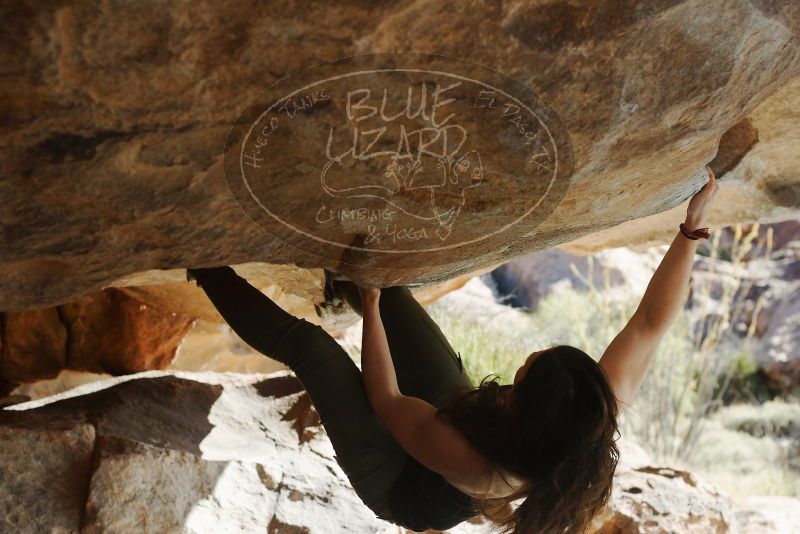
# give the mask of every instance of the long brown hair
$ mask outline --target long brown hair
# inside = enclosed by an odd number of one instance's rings
[[[575,347],[560,345],[542,352],[530,365],[522,379],[515,386],[498,384],[496,374],[485,377],[477,388],[455,392],[437,413],[443,415],[470,440],[492,465],[510,472],[526,481],[520,489],[508,497],[488,499],[485,492],[476,503],[481,513],[500,526],[500,533],[582,533],[592,518],[610,499],[613,475],[619,458],[617,445],[617,401],[604,371],[590,356]],[[523,502],[512,508],[511,503],[523,498]]]

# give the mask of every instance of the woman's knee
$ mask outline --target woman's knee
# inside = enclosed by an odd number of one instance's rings
[[[297,321],[293,322],[290,327],[281,340],[283,345],[288,349],[295,350],[301,350],[311,346],[329,343],[333,339],[324,328],[303,318],[298,318]]]
[[[332,357],[336,358],[340,357],[342,353],[349,358],[341,346],[323,327],[301,318],[294,322],[281,338],[276,348],[281,360],[287,365],[294,368],[305,361],[313,362],[315,366]]]

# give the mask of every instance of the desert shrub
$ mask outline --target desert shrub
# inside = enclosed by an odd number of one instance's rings
[[[737,426],[735,422],[741,414],[735,408],[729,415],[727,406],[709,419],[687,466],[699,472],[730,494],[739,496],[752,495],[773,495],[800,496],[800,466],[795,465],[797,451],[790,444],[769,436],[757,437],[745,432],[735,430],[727,425]],[[771,418],[769,414],[751,414],[746,419]],[[762,411],[760,407],[752,407],[757,412]],[[726,421],[730,415],[732,421]]]
[[[501,321],[481,321],[466,317],[448,307],[433,305],[428,307],[427,311],[439,326],[452,346],[460,353],[465,370],[474,384],[478,384],[484,376],[497,375],[499,384],[508,384],[512,382],[515,372],[529,354],[534,350],[531,346],[531,332],[526,329],[512,328]]]
[[[775,438],[792,437],[800,440],[800,403],[772,400],[759,405],[740,404],[724,407],[714,417],[727,429],[746,433],[756,437],[771,437]]]

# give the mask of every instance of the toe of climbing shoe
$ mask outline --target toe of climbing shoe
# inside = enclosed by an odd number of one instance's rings
[[[324,268],[325,279],[324,292],[324,297],[325,301],[334,305],[338,306],[341,301],[336,294],[335,289],[333,284],[334,278],[334,273]]]

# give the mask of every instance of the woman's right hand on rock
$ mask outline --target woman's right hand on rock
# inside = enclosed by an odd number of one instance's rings
[[[709,178],[708,182],[691,198],[687,210],[685,225],[689,231],[693,231],[698,228],[704,226],[709,208],[719,187],[717,183],[712,169],[708,166],[706,166]]]
[[[380,288],[365,288],[357,285],[357,287],[362,299],[362,303],[366,305],[378,301],[380,296],[381,291]]]

